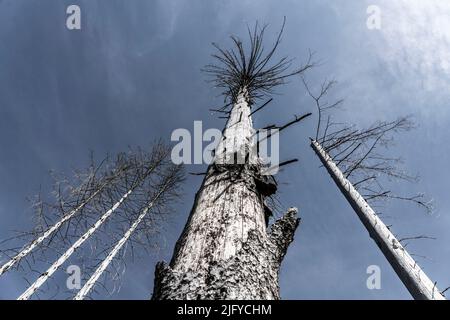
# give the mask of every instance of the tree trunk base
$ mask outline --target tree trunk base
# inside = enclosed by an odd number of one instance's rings
[[[292,241],[300,220],[297,216],[297,208],[291,208],[284,216],[273,224],[268,233],[261,233],[254,230],[249,231],[247,240],[236,254],[228,259],[217,262],[211,262],[207,270],[189,270],[185,272],[178,272],[164,262],[160,262],[156,265],[153,300],[192,300],[196,299],[213,300],[224,300],[228,299],[245,300],[269,300],[280,299],[278,280],[280,266],[289,245]]]

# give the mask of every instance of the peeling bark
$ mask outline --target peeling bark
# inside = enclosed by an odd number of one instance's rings
[[[276,189],[273,178],[261,174],[262,167],[258,161],[248,161],[256,145],[252,140],[254,133],[248,96],[244,87],[240,92],[232,108],[222,139],[215,152],[215,162],[209,167],[201,187],[196,196],[192,210],[187,223],[176,245],[170,265],[161,262],[156,266],[153,299],[279,299],[278,274],[281,262],[291,241],[299,221],[296,216],[297,209],[291,208],[286,215],[272,226],[271,230],[267,234],[264,198],[274,193]]]
[[[173,268],[163,262],[157,264],[155,274],[155,284],[153,299],[209,299],[266,300],[280,299],[278,280],[279,269],[288,246],[293,240],[294,234],[300,220],[296,217],[297,209],[291,208],[282,219],[278,220],[272,227],[270,232],[262,234],[254,230],[250,230],[246,241],[242,245],[239,251],[227,259],[211,261],[206,269],[196,270],[190,269],[178,272],[179,268]]]

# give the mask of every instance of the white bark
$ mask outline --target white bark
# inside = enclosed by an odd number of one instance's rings
[[[231,182],[227,180],[229,172],[215,173],[214,168],[210,167],[202,189],[198,195],[198,199],[195,210],[189,222],[189,228],[196,230],[187,234],[186,244],[177,255],[177,261],[185,261],[179,264],[180,271],[184,271],[202,264],[206,267],[208,263],[207,256],[213,255],[215,259],[226,259],[235,254],[246,240],[249,231],[254,229],[261,233],[266,232],[266,226],[263,214],[264,210],[262,201],[248,186],[251,179],[251,173],[244,170],[242,181]],[[224,164],[234,160],[233,155],[237,152],[243,152],[250,149],[254,132],[250,112],[250,108],[245,98],[245,94],[241,94],[235,104],[227,123],[222,140],[217,147],[215,163]],[[214,239],[207,235],[217,232]],[[235,170],[241,170],[238,166]]]
[[[95,192],[85,201],[76,208],[63,217],[63,218],[47,230],[39,237],[33,241],[21,251],[10,260],[6,263],[0,268],[0,275],[6,272],[22,259],[30,253],[46,239],[50,236],[61,227],[64,223],[68,221],[75,215],[88,203],[97,195],[99,194],[102,189],[100,188]]]
[[[136,229],[138,226],[146,216],[151,208],[154,206],[155,201],[157,201],[160,197],[167,187],[167,185],[162,187],[162,188],[149,204],[142,212],[132,225],[118,242],[105,259],[96,270],[90,278],[80,290],[77,294],[73,299],[76,300],[83,300],[90,291],[104,271],[105,271],[114,258]]]
[[[369,234],[379,247],[384,255],[414,299],[423,300],[446,300],[440,292],[434,283],[428,277],[391,232],[365,200],[354,187],[350,181],[346,179],[342,172],[318,142],[313,140],[311,146],[327,170],[366,228]]]
[[[58,260],[54,262],[52,266],[35,281],[17,300],[28,300],[39,288],[46,281],[55,273],[58,269],[75,251],[78,248],[90,237],[119,206],[125,201],[128,196],[132,193],[133,189],[130,189],[123,197],[96,222],[91,228],[70,247]]]
[[[292,241],[294,233],[299,221],[296,216],[297,209],[292,209],[278,224],[275,230],[284,232],[266,233],[264,198],[258,182],[264,179],[261,175],[261,167],[257,164],[244,163],[245,155],[254,147],[252,137],[254,133],[246,91],[242,90],[234,104],[221,141],[216,149],[215,162],[208,169],[207,174],[195,198],[194,205],[184,230],[177,243],[170,265],[159,263],[156,268],[153,299],[279,299],[278,274],[280,264],[288,245]],[[242,164],[226,164],[233,160],[236,152]]]

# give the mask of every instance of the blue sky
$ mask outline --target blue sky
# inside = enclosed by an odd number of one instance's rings
[[[246,23],[251,25],[257,20],[271,24],[268,35],[272,37],[286,15],[287,24],[280,51],[302,62],[311,48],[324,63],[306,75],[313,87],[328,77],[339,81],[330,99],[345,97],[344,109],[337,114],[340,119],[363,126],[378,120],[387,120],[411,113],[418,125],[415,130],[399,136],[392,152],[404,158],[404,166],[409,172],[421,174],[421,181],[416,185],[400,183],[394,187],[400,193],[422,191],[433,197],[436,209],[433,215],[427,215],[412,205],[392,202],[383,209],[383,218],[400,237],[423,234],[438,238],[411,243],[408,248],[417,258],[424,270],[442,289],[450,285],[450,198],[448,194],[450,153],[448,149],[450,113],[449,103],[450,57],[450,4],[443,1],[397,0],[234,1],[114,0],[64,1],[0,0],[0,238],[8,238],[16,230],[28,230],[32,225],[27,197],[49,186],[48,170],[66,171],[86,165],[90,149],[100,156],[124,150],[130,145],[148,146],[154,139],[161,137],[168,139],[175,128],[192,129],[194,120],[203,120],[203,128],[222,128],[224,122],[206,111],[220,103],[219,92],[210,87],[200,69],[211,61],[212,41],[227,46],[231,34],[246,35]],[[279,172],[280,198],[285,207],[296,206],[300,209],[301,223],[283,264],[280,277],[281,294],[284,299],[410,299],[409,295],[366,232],[309,147],[307,138],[314,133],[315,117],[281,134],[281,159],[297,157],[301,160]],[[128,263],[121,290],[110,297],[99,294],[93,298],[146,299],[152,292],[155,261],[170,259],[174,245],[191,209],[194,194],[201,182],[199,177],[190,177],[185,185],[183,198],[165,228],[165,244],[160,250],[137,261]],[[315,110],[297,78],[279,90],[271,106],[254,116],[255,126],[286,122],[294,115]],[[12,272],[0,279],[0,299],[14,299],[28,287],[20,272]],[[66,6],[78,3],[82,12],[82,30],[70,31],[65,28]],[[368,290],[366,268],[370,265],[380,265],[382,290]],[[366,25],[368,5],[377,5],[381,10],[381,30],[369,30]],[[58,277],[64,285],[64,270]]]

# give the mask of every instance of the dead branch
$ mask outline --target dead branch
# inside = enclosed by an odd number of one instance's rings
[[[293,76],[302,74],[314,65],[312,61],[313,55],[310,51],[306,64],[289,71],[292,65],[293,60],[284,57],[272,63],[273,57],[281,42],[281,38],[285,27],[285,17],[282,26],[276,38],[275,42],[269,50],[265,50],[263,44],[264,34],[268,25],[260,27],[257,22],[253,30],[248,27],[248,33],[250,41],[250,48],[246,50],[242,41],[237,36],[230,36],[234,46],[232,49],[223,49],[215,43],[212,45],[219,51],[211,56],[217,61],[217,64],[210,64],[201,69],[211,77],[211,81],[215,86],[224,90],[223,95],[229,99],[231,103],[235,101],[241,89],[246,88],[250,102],[269,94],[273,93],[273,89],[278,86],[286,83],[287,79]]]
[[[55,181],[53,190],[48,198],[41,195],[36,196],[32,206],[36,213],[36,228],[30,232],[23,232],[2,243],[0,254],[11,260],[26,248],[16,248],[8,245],[28,238],[30,243],[34,243],[43,233],[69,214],[79,208],[72,216],[61,223],[48,237],[44,238],[15,264],[16,270],[22,270],[26,276],[33,276],[35,266],[55,260],[91,226],[129,190],[133,188],[133,192],[114,213],[94,234],[85,247],[75,251],[73,259],[79,263],[85,273],[93,272],[105,256],[104,253],[109,251],[154,197],[161,183],[172,177],[164,190],[164,194],[155,201],[152,210],[144,217],[127,242],[126,250],[115,258],[115,264],[124,264],[126,259],[133,258],[154,247],[159,226],[170,212],[171,203],[179,197],[179,186],[183,179],[183,168],[172,164],[170,160],[170,149],[159,141],[149,152],[139,148],[130,150],[126,153],[119,153],[115,159],[107,158],[98,165],[92,164],[87,170],[74,170],[74,176],[69,178],[62,175],[51,174]],[[101,280],[106,284],[112,284],[121,277],[107,270]]]

